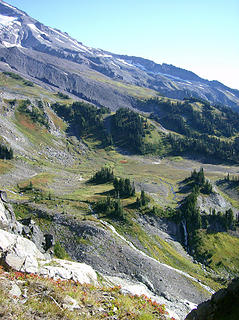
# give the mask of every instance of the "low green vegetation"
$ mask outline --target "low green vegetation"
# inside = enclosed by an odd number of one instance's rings
[[[6,272],[0,267],[0,301],[1,317],[10,319],[14,314],[14,319],[19,320],[31,320],[38,317],[50,320],[62,319],[73,320],[79,318],[79,308],[80,310],[80,318],[92,320],[109,319],[115,318],[119,319],[136,320],[156,319],[161,320],[174,320],[168,316],[164,305],[160,305],[144,295],[140,296],[134,296],[121,293],[121,288],[118,286],[107,287],[102,285],[82,284],[70,280],[66,281],[56,280],[44,278],[33,274],[27,274],[20,272]],[[16,282],[22,292],[27,292],[27,300],[22,303],[22,297],[14,297],[14,300],[9,294],[9,288],[12,281]],[[78,307],[72,309],[72,299],[73,299]]]
[[[59,258],[60,259],[69,259],[69,255],[67,253],[65,249],[60,243],[61,242],[57,241],[54,246],[54,253],[55,257]]]
[[[33,121],[33,120],[30,115],[24,112],[19,112],[16,108],[15,113],[15,124],[18,130],[19,130],[34,144],[36,151],[42,145],[52,146],[55,138],[51,135],[46,126],[41,123],[37,121]],[[45,117],[42,123],[46,123]],[[43,157],[42,161],[44,159],[44,155]]]
[[[3,74],[12,78],[13,79],[22,81],[24,85],[31,87],[35,86],[34,85],[34,83],[30,81],[23,78],[17,74],[16,74],[12,72],[3,72]]]
[[[212,233],[208,233],[204,230],[199,232],[198,236],[200,239],[199,244],[197,248],[198,255],[207,258],[205,262],[207,264],[214,270],[219,273],[232,277],[238,277],[239,273],[239,258],[238,254],[239,238],[232,236],[227,233],[223,232]]]
[[[13,165],[11,162],[12,161],[4,160],[0,160],[0,174],[4,174],[11,170],[11,168],[12,170],[14,166]]]
[[[30,100],[20,100],[19,103],[17,110],[21,113],[27,115],[33,122],[44,126],[49,129],[49,124],[46,116],[43,110],[43,105],[41,101],[38,101],[38,107],[32,105]]]

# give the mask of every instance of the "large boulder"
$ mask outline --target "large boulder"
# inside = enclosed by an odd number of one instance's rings
[[[31,218],[22,219],[21,221],[17,221],[12,207],[8,202],[7,195],[5,191],[0,191],[0,229],[13,233],[17,235],[20,235],[30,240],[35,243],[36,247],[38,248],[41,253],[44,253],[50,249],[54,244],[54,240],[52,235],[48,234],[43,234],[40,228],[36,225],[35,221]]]
[[[33,273],[56,279],[73,280],[82,283],[88,283],[97,284],[97,275],[93,268],[86,264],[57,259],[46,259],[46,256],[39,251],[35,244],[31,241],[18,235],[12,234],[4,230],[0,230],[0,262],[7,270],[14,270],[22,272]]]
[[[66,280],[71,279],[74,281],[81,283],[96,284],[97,282],[97,275],[93,268],[90,266],[84,263],[80,263],[71,261],[56,259],[52,259],[50,263],[45,264],[43,260],[40,264],[41,264],[39,274],[56,279],[61,278],[59,279],[64,279]]]
[[[4,230],[12,232],[18,234],[22,234],[22,225],[18,222],[17,221],[13,210],[11,205],[7,202],[7,195],[5,191],[0,191],[0,228]]]
[[[18,235],[12,234],[4,230],[0,230],[0,248],[1,262],[7,269],[11,269],[24,272],[34,273],[38,273],[38,260],[45,260],[44,255],[38,250],[36,246],[33,242]]]

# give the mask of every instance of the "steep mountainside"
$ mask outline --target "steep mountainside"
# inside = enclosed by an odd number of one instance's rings
[[[239,152],[239,113],[220,101],[236,108],[238,92],[215,82],[209,82],[188,71],[136,57],[121,56],[85,46],[64,33],[44,26],[21,11],[0,1],[0,138],[0,190],[0,216],[0,261],[5,270],[0,267],[0,305],[4,319],[33,319],[76,319],[80,312],[87,319],[166,319],[162,312],[166,308],[175,319],[181,320],[198,304],[210,298],[213,292],[225,286],[231,279],[239,276],[239,178],[238,174]],[[81,286],[73,281],[73,273],[80,275],[80,263],[87,263],[99,287]],[[38,273],[69,280],[56,282],[33,275],[11,272],[11,268],[15,270]],[[65,310],[64,304],[69,304],[69,296],[73,297],[74,310]],[[169,96],[179,96],[182,100],[159,96],[158,91]],[[28,242],[29,250],[17,249]],[[40,267],[36,257],[44,259]],[[184,97],[191,94],[203,98]],[[30,247],[36,254],[35,258],[30,252]],[[59,261],[55,257],[69,261]]]
[[[45,26],[23,12],[0,0],[0,69],[5,70],[12,69],[29,78],[53,89],[59,88],[95,104],[107,106],[114,110],[123,106],[134,107],[134,97],[148,97],[159,94],[175,98],[198,97],[211,102],[224,104],[237,108],[239,104],[239,90],[233,90],[216,81],[209,81],[202,79],[193,73],[167,64],[157,64],[152,61],[141,58],[114,54],[103,50],[88,47],[77,41],[65,33]]]
[[[136,294],[146,294],[176,313],[179,319],[183,319],[193,306],[209,298],[211,293],[222,286],[227,279],[238,275],[237,245],[238,223],[236,218],[238,205],[237,196],[237,166],[208,164],[195,160],[169,156],[173,150],[169,138],[169,131],[158,124],[155,120],[126,109],[119,109],[115,114],[105,107],[98,109],[92,105],[81,102],[75,102],[64,95],[50,92],[12,73],[5,72],[0,75],[1,84],[4,93],[9,98],[2,98],[0,112],[0,132],[1,138],[0,159],[0,188],[7,192],[18,220],[25,221],[24,232],[27,237],[33,225],[32,218],[45,235],[52,235],[57,244],[55,251],[76,261],[89,264],[107,280],[121,286],[122,290]],[[181,102],[172,100],[170,106],[182,106],[182,112],[196,108],[195,112],[202,114],[201,121],[205,123],[203,114],[217,114],[221,111],[202,102],[192,100]],[[214,188],[205,180],[196,191],[195,184],[200,172],[192,174],[194,178],[188,177],[195,167],[198,171],[202,165]],[[227,196],[226,185],[235,183],[232,195]],[[218,123],[213,129],[224,135],[224,126]],[[224,110],[224,120],[227,124],[232,111],[229,107],[230,112]],[[195,123],[183,113],[190,129]],[[144,100],[143,107],[150,107],[152,100]],[[224,257],[222,253],[225,247],[231,253]],[[190,252],[199,262],[195,263],[186,251]],[[213,243],[217,238],[219,243],[215,251]],[[168,102],[162,102],[159,107],[169,106]],[[195,227],[196,217],[200,223]],[[214,215],[209,214],[214,209]]]

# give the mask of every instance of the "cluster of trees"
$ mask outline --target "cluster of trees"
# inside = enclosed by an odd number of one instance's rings
[[[151,118],[158,122],[168,129],[184,135],[184,137],[180,137],[173,134],[169,135],[165,143],[169,145],[172,153],[176,154],[193,153],[191,152],[202,154],[223,160],[229,160],[235,162],[239,162],[239,138],[235,138],[233,143],[232,138],[239,133],[239,114],[228,107],[218,106],[211,106],[208,102],[198,99],[192,98],[176,103],[169,100],[163,101],[156,98],[152,98],[147,100],[139,101],[137,107],[144,111],[151,112]]]
[[[125,198],[130,197],[135,195],[135,190],[134,183],[131,183],[130,179],[126,178],[118,178],[114,176],[114,174],[113,170],[107,167],[103,167],[98,171],[90,178],[89,182],[100,184],[111,182],[113,182],[114,189],[113,192],[115,196],[115,198]],[[143,196],[145,192],[141,193],[141,198],[140,198],[143,202],[143,204],[146,200],[146,196]]]
[[[235,162],[238,163],[239,161],[239,152],[238,148],[237,143],[230,141],[222,140],[216,137],[212,137],[205,134],[200,136],[196,135],[193,137],[181,137],[171,134],[168,137],[168,142],[171,147],[172,153],[175,154],[196,153],[206,155],[214,159],[217,159]]]
[[[31,105],[31,101],[28,99],[26,100],[22,100],[19,102],[18,111],[21,113],[25,114],[35,123],[40,123],[38,124],[43,125],[47,128],[49,128],[49,124],[46,116],[42,108],[42,102],[40,101],[38,101],[38,107],[36,107],[33,105]]]
[[[179,209],[180,217],[181,215],[182,220],[186,222],[186,228],[188,235],[188,249],[190,253],[193,253],[194,248],[197,241],[196,238],[198,228],[199,230],[202,226],[201,216],[197,205],[197,198],[199,193],[198,188],[194,188],[192,192],[185,198]]]
[[[200,190],[201,192],[205,194],[209,194],[212,193],[212,187],[211,183],[207,180],[205,178],[204,171],[202,167],[198,172],[195,170],[192,172],[190,177],[189,180],[192,181],[193,186],[197,186]]]
[[[91,177],[90,182],[97,183],[95,184],[100,184],[109,182],[113,182],[113,181],[115,178],[113,171],[113,170],[107,167],[104,167],[99,170],[101,171],[98,171]]]
[[[239,185],[239,175],[232,175],[230,176],[229,172],[226,177],[223,179],[226,181],[231,182],[236,185]]]
[[[200,237],[198,231],[202,228],[207,229],[207,231],[226,231],[233,228],[235,223],[233,212],[231,208],[225,211],[225,213],[220,212],[220,211],[216,213],[215,209],[209,214],[205,213],[201,214],[197,205],[197,198],[200,192],[207,190],[211,191],[212,186],[205,178],[203,168],[202,168],[197,172],[195,169],[191,174],[191,176],[186,180],[193,181],[192,187],[193,186],[192,192],[185,198],[181,205],[179,209],[178,215],[182,221],[184,221],[186,226],[186,230],[188,235],[188,251],[196,257],[196,258],[201,259],[197,250],[199,246],[200,242]]]
[[[108,197],[105,199],[100,200],[94,204],[94,210],[98,212],[103,213],[108,216],[108,217],[113,218],[120,220],[125,220],[126,218],[126,213],[123,208],[122,203],[121,205],[120,199],[113,199],[109,197]]]
[[[57,95],[59,98],[68,100],[69,98],[69,96],[68,95],[63,93],[59,91],[57,94]]]
[[[13,158],[13,151],[11,147],[8,147],[4,145],[0,144],[0,159],[2,159],[9,160]]]
[[[144,190],[141,190],[140,198],[138,197],[137,196],[136,202],[136,206],[138,209],[146,205],[147,205],[150,200],[146,195]],[[156,208],[155,206],[153,210],[154,210],[155,212]],[[153,214],[155,213],[154,211]]]
[[[147,121],[137,113],[130,110],[126,108],[121,108],[116,111],[115,116],[112,116],[112,131],[114,140],[123,146],[127,146],[127,148],[131,148],[134,151],[138,153],[143,153],[145,132],[148,128]]]
[[[203,227],[209,231],[212,230],[222,231],[226,231],[230,229],[233,229],[234,226],[236,221],[235,221],[233,212],[231,208],[227,209],[224,213],[220,211],[216,212],[214,208],[211,212],[211,214],[207,215],[206,214],[202,216],[202,221]]]
[[[99,109],[92,105],[87,103],[81,102],[75,102],[70,105],[56,103],[51,105],[53,109],[54,109],[58,116],[62,118],[69,123],[69,130],[73,132],[77,137],[83,137],[88,135],[93,134],[102,141],[105,146],[112,144],[112,138],[105,130],[103,124],[103,119],[102,115],[110,111],[108,108],[101,108]]]
[[[194,98],[186,99],[182,102],[171,102],[170,100],[164,101],[160,100],[157,98],[152,98],[148,100],[140,101],[138,107],[143,110],[151,113],[151,117],[159,122],[168,129],[178,132],[187,136],[192,136],[196,132],[198,133],[226,137],[230,137],[239,132],[239,114],[231,109],[232,108],[217,105],[213,106],[206,101]],[[201,107],[195,107],[195,103],[199,103]]]
[[[130,179],[126,178],[127,179],[122,178],[118,179],[119,178],[115,178],[113,182],[114,190],[116,197],[125,198],[130,197],[135,195],[135,189],[134,184],[131,184]]]

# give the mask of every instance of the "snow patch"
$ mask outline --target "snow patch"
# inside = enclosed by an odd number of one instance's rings
[[[11,8],[15,10],[16,8],[6,3],[4,3],[4,5]]]
[[[227,90],[226,89],[227,94],[232,95],[230,96],[236,97],[234,96],[236,95],[231,92]]]
[[[36,32],[41,34],[42,32],[33,24],[27,24],[30,28],[31,29]]]
[[[4,46],[8,48],[16,46],[16,44],[14,44],[4,41],[2,41],[2,43]]]
[[[48,28],[53,31],[55,33],[56,33],[62,37],[66,38],[67,40],[68,38],[68,37],[62,33],[50,27]]]
[[[59,42],[63,43],[65,42],[59,39],[60,38],[55,38],[55,40],[59,41]]]
[[[118,64],[117,66],[113,61],[109,62],[114,66],[118,68],[119,68]]]
[[[144,71],[147,71],[147,69],[142,65],[138,63],[134,63],[133,65],[138,68]]]
[[[21,22],[20,21],[16,21],[15,19],[14,24],[20,25],[18,26],[21,26]]]
[[[121,59],[117,59],[118,61],[128,66],[133,67],[133,65],[126,62],[125,60]]]
[[[79,51],[91,53],[84,45],[82,45],[75,40],[73,40],[69,38],[68,39],[69,41],[73,43],[73,47],[76,49],[81,50]]]
[[[15,17],[11,17],[0,14],[0,24],[4,25],[6,26],[10,24],[15,20],[17,19]]]
[[[112,55],[103,54],[99,54],[96,56],[101,57],[108,58],[112,58]]]

